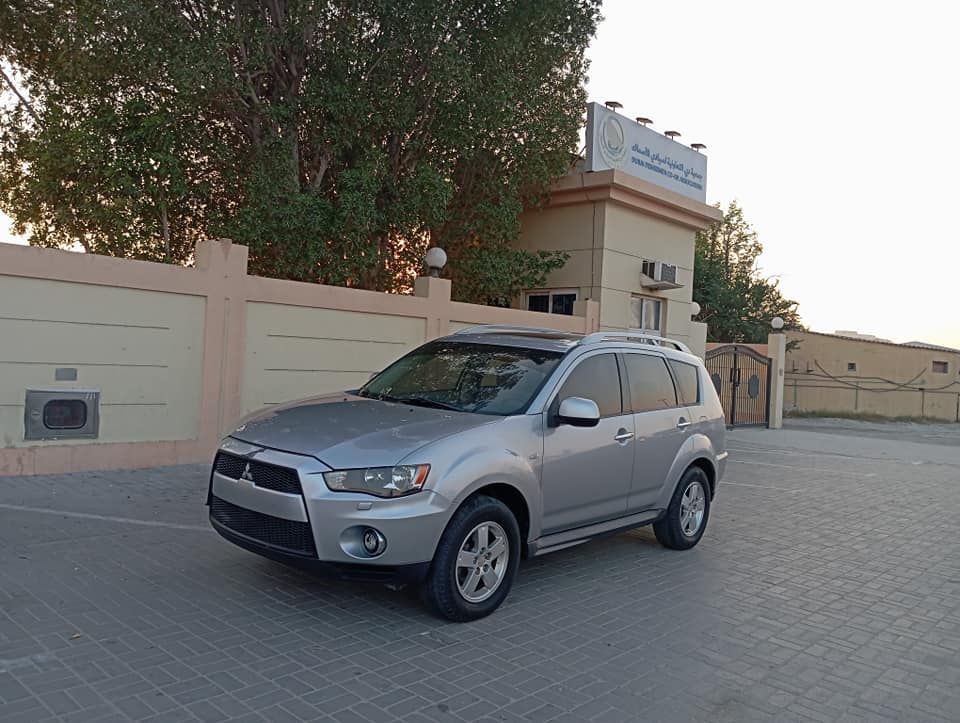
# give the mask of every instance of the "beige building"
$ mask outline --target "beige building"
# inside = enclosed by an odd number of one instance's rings
[[[897,344],[885,341],[811,332],[792,332],[787,332],[787,340],[799,343],[786,354],[784,393],[784,410],[874,414],[888,417],[925,417],[960,422],[960,350],[919,343]]]
[[[703,356],[706,326],[691,322],[694,250],[695,234],[723,217],[717,209],[616,169],[589,173],[579,172],[566,176],[555,185],[548,205],[543,209],[523,213],[519,246],[532,250],[562,250],[570,255],[566,265],[550,275],[544,288],[527,290],[514,304],[520,308],[557,313],[573,313],[575,302],[591,299],[600,303],[600,323],[602,329],[636,329],[679,339]]]

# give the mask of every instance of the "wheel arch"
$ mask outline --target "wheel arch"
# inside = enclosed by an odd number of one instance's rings
[[[688,470],[695,467],[702,469],[707,477],[710,490],[710,499],[713,500],[716,488],[716,480],[717,476],[716,469],[712,461],[705,457],[698,457],[690,462],[686,469]]]
[[[530,530],[531,515],[528,503],[524,495],[516,486],[503,482],[492,482],[472,491],[470,495],[460,504],[462,505],[468,500],[480,495],[484,495],[499,500],[509,509],[516,519],[520,531],[521,553],[524,558],[528,557],[527,543]]]

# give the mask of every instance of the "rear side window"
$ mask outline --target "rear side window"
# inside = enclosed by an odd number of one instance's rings
[[[597,403],[601,417],[622,415],[621,394],[618,368],[614,353],[592,356],[580,362],[573,370],[564,383],[558,396],[559,401],[574,396],[590,399]]]
[[[694,405],[699,404],[700,400],[699,373],[696,366],[682,362],[670,360],[669,363],[676,379],[678,390],[682,403],[688,405]]]
[[[677,407],[677,393],[664,359],[656,356],[629,353],[624,356],[633,412],[642,412]]]

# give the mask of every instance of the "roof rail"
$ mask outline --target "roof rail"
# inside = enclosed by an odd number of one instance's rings
[[[672,347],[682,352],[691,353],[686,344],[676,340],[656,335],[630,331],[603,331],[591,333],[582,338],[581,344],[589,344],[612,340],[639,343],[660,346]]]
[[[682,342],[662,336],[635,331],[602,331],[583,335],[576,332],[566,332],[561,330],[545,328],[490,324],[469,326],[456,331],[452,335],[483,334],[510,334],[536,336],[576,340],[578,345],[590,344],[613,340],[658,346],[671,347],[683,352],[691,353],[689,348]]]
[[[457,330],[452,334],[456,335],[467,334],[515,334],[570,338],[579,339],[582,335],[575,332],[566,332],[561,330],[545,328],[516,326],[510,325],[494,325],[476,325]]]

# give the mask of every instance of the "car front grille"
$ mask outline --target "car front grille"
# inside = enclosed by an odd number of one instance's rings
[[[297,472],[293,469],[274,465],[233,455],[220,451],[216,457],[214,467],[217,473],[235,480],[244,479],[252,481],[254,485],[267,489],[292,494],[301,494],[302,490]],[[246,471],[248,476],[243,476]]]
[[[211,496],[210,505],[210,514],[212,519],[234,532],[256,541],[298,554],[316,557],[316,548],[309,523],[284,519],[240,507],[215,496]]]

